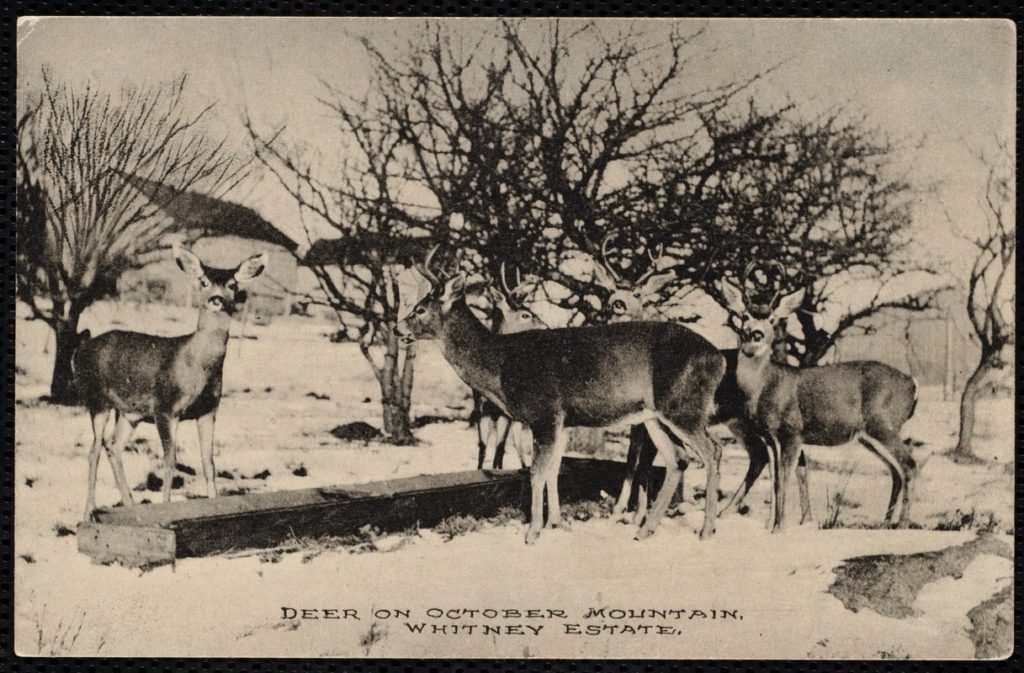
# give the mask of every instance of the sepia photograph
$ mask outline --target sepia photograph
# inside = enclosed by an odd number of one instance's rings
[[[1014,648],[1016,158],[1017,28],[1010,20],[122,17],[20,17],[16,23],[16,212],[14,372],[14,652],[27,657],[986,660],[1008,659]]]

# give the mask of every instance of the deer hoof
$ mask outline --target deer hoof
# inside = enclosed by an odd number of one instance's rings
[[[646,526],[642,526],[637,532],[634,538],[637,541],[642,541],[650,537],[654,533],[653,529]]]
[[[714,533],[714,529],[706,530],[702,529],[699,535],[699,540],[706,540],[712,537]]]
[[[525,537],[525,544],[530,545],[535,544],[540,535],[540,529],[530,526],[527,531]]]

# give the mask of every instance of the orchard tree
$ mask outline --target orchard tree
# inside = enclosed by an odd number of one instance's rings
[[[17,143],[17,189],[18,195],[16,276],[18,297],[31,309],[32,317],[46,322],[55,333],[55,360],[51,383],[51,398],[59,403],[73,401],[71,358],[79,340],[78,323],[83,311],[112,288],[119,274],[159,248],[175,223],[162,209],[188,189],[199,188],[212,196],[226,193],[247,175],[247,164],[229,150],[225,142],[211,140],[203,128],[213,103],[194,112],[187,103],[185,75],[161,86],[125,87],[118,93],[103,92],[93,81],[76,84],[60,81],[46,68],[42,72],[42,92],[25,98],[28,102],[19,117]],[[161,199],[146,198],[128,182],[132,176],[168,187]]]
[[[984,223],[980,235],[963,235],[972,247],[973,259],[967,278],[966,295],[967,313],[980,349],[979,361],[967,382],[961,397],[958,441],[952,454],[956,460],[965,462],[978,461],[973,446],[976,406],[984,380],[994,371],[1007,366],[1006,355],[1015,338],[1015,280],[1014,275],[1016,248],[1014,161],[1012,147],[1007,141],[997,141],[993,152],[976,151],[975,156],[986,169],[986,180],[981,202]]]
[[[284,127],[268,134],[258,130],[250,118],[245,123],[257,157],[295,201],[306,230],[309,248],[300,261],[315,273],[328,305],[334,309],[347,338],[357,342],[380,387],[385,438],[392,443],[413,443],[410,410],[416,347],[402,348],[394,331],[402,304],[398,274],[402,269],[423,260],[438,231],[445,233],[447,223],[402,200],[399,192],[403,183],[402,138],[389,119],[369,99],[353,100],[326,86],[327,95],[319,101],[339,123],[341,145],[349,149],[323,166],[317,163],[310,152],[283,142]],[[329,226],[337,236],[318,238],[310,219]]]

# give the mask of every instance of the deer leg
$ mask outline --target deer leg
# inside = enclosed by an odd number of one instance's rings
[[[637,473],[638,464],[642,443],[641,431],[642,433],[642,425],[633,425],[631,429],[626,462],[626,472],[618,498],[612,510],[613,516],[620,516],[627,511],[633,488],[633,484]],[[637,504],[639,510],[639,500]]]
[[[93,442],[89,453],[87,493],[87,502],[82,520],[86,522],[91,521],[93,512],[96,508],[95,501],[95,489],[100,453],[104,445],[103,435],[110,409],[106,409],[92,414]]]
[[[202,468],[206,488],[207,498],[217,497],[216,476],[214,461],[214,431],[216,415],[215,411],[198,418],[196,423],[201,456]]]
[[[641,540],[645,539],[654,533],[666,511],[670,500],[677,487],[683,471],[677,451],[676,444],[663,429],[656,419],[643,422],[650,437],[666,464],[666,473],[665,480],[651,510],[647,514],[634,539]]]
[[[796,472],[799,489],[801,505],[801,516],[800,523],[803,524],[812,519],[808,479],[808,469],[806,455],[804,451],[800,451]]]
[[[771,532],[778,532],[783,526],[785,515],[785,501],[790,477],[794,472],[801,453],[799,442],[790,437],[784,437],[780,446],[779,437],[773,437],[777,447],[777,452],[779,459],[777,467],[777,475],[775,493],[775,516]]]
[[[567,527],[562,519],[558,489],[558,479],[561,460],[566,448],[568,440],[568,435],[564,427],[559,426],[552,448],[552,456],[547,470],[546,481],[548,512],[546,527],[550,528]]]
[[[641,438],[641,445],[636,472],[636,489],[637,493],[636,506],[633,522],[638,526],[642,524],[648,512],[650,500],[653,463],[658,451],[649,434],[645,430]],[[681,492],[685,471],[685,467],[680,474],[679,488]]]
[[[778,468],[781,450],[775,437],[770,434],[761,435],[767,456],[767,464],[770,485],[769,492],[769,514],[766,523],[766,529],[772,530],[777,516],[777,486]]]
[[[172,416],[165,414],[156,414],[156,424],[164,451],[164,481],[162,487],[163,501],[170,502],[172,483],[176,468],[176,429],[177,421]]]
[[[900,528],[907,528],[910,524],[910,515],[911,491],[916,478],[919,467],[914,459],[910,454],[909,450],[897,437],[895,441],[898,446],[893,452],[898,458],[903,469],[903,489],[901,513],[896,526]]]
[[[901,467],[899,463],[886,446],[866,433],[861,433],[858,437],[859,442],[883,461],[890,470],[892,482],[890,497],[884,520],[885,524],[891,524],[895,511],[896,504],[904,488],[904,480]]]
[[[129,419],[123,414],[118,413],[113,437],[111,442],[107,447],[107,455],[118,486],[121,492],[121,501],[123,505],[133,505],[133,498],[125,474],[121,457],[125,446],[130,438],[137,424]]]
[[[478,456],[477,469],[482,471],[486,456],[486,451],[487,445],[484,437],[484,433],[483,429],[484,419],[480,418],[478,421]]]
[[[534,544],[538,538],[543,525],[544,501],[544,490],[548,470],[553,457],[554,448],[560,429],[561,422],[558,418],[539,423],[532,427],[535,443],[535,451],[530,469],[531,501],[530,520],[527,530],[525,540],[526,544]]]
[[[494,423],[495,427],[494,434],[497,439],[495,446],[493,457],[493,469],[502,469],[511,423],[510,419],[506,416],[502,415],[497,418]]]
[[[706,472],[705,501],[705,513],[704,520],[699,537],[702,541],[713,536],[717,516],[720,460],[722,451],[721,447],[706,430],[701,433],[688,433],[688,438],[704,464]]]
[[[722,513],[740,505],[769,462],[770,451],[761,436],[751,431],[745,426],[730,424],[730,429],[736,438],[740,440],[748,454],[748,467],[745,476],[722,509]]]
[[[515,445],[521,468],[528,468],[526,453],[526,446],[532,443],[532,435],[527,427],[518,422],[513,422],[516,432],[515,440],[516,439]]]

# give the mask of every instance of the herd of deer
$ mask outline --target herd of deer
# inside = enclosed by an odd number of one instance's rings
[[[458,268],[432,269],[436,246],[416,268],[430,283],[430,290],[397,325],[396,332],[405,345],[421,339],[438,339],[444,357],[475,393],[480,469],[492,449],[494,467],[501,468],[508,436],[530,432],[534,448],[530,463],[531,507],[526,543],[535,542],[542,528],[562,525],[557,478],[569,428],[633,425],[625,478],[614,511],[623,515],[636,490],[638,539],[649,537],[663,518],[688,464],[696,460],[706,471],[702,540],[715,532],[721,447],[708,431],[709,425],[725,423],[749,454],[748,472],[724,508],[738,505],[767,465],[772,485],[769,524],[773,532],[782,526],[789,478],[795,472],[799,483],[802,523],[811,516],[803,443],[836,447],[856,440],[881,459],[891,472],[892,489],[884,521],[891,523],[900,502],[899,526],[909,524],[910,486],[918,467],[899,434],[918,403],[914,379],[880,362],[864,361],[800,368],[774,361],[772,347],[780,320],[799,307],[803,291],[781,298],[778,288],[767,305],[750,302],[745,288],[752,264],[739,287],[723,282],[722,292],[729,309],[741,317],[739,349],[719,350],[699,334],[675,322],[645,320],[645,300],[673,278],[673,272],[655,274],[656,266],[636,281],[624,281],[607,261],[606,238],[595,280],[609,287],[612,319],[603,325],[551,329],[525,304],[529,293],[521,278],[510,288],[502,266],[501,288],[481,286],[491,308],[485,325],[467,303],[467,278]],[[114,330],[91,339],[87,334],[73,359],[79,393],[92,418],[94,439],[90,453],[86,521],[95,509],[95,477],[101,449],[106,449],[124,504],[133,502],[119,456],[136,425],[143,420],[156,423],[164,450],[163,498],[169,501],[176,460],[176,431],[179,420],[196,419],[207,495],[217,496],[213,458],[213,427],[221,395],[223,364],[232,314],[245,299],[244,285],[265,271],[266,255],[252,257],[231,270],[208,268],[190,252],[177,246],[173,255],[179,267],[197,280],[202,298],[196,332],[172,338]],[[666,478],[649,512],[647,506],[648,478],[656,454],[666,465]],[[104,429],[112,411],[116,420],[111,442],[104,441]],[[516,444],[521,464],[526,465],[523,436]]]

